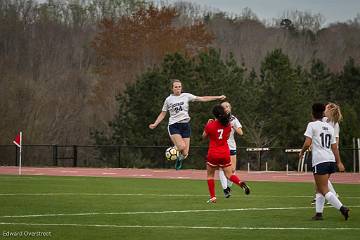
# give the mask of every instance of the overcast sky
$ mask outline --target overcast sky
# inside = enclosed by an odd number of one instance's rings
[[[285,11],[292,10],[309,11],[314,14],[321,13],[325,18],[325,25],[336,22],[343,22],[355,18],[357,14],[360,14],[360,0],[184,0],[182,1],[192,2],[204,6],[227,12],[237,13],[241,13],[243,8],[248,7],[262,20],[265,19],[270,21],[274,18],[277,18],[282,16]],[[167,0],[168,3],[176,2],[176,0]],[[162,0],[156,0],[153,2],[158,2]]]

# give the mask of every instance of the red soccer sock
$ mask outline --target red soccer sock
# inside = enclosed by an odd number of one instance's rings
[[[207,180],[209,192],[210,194],[210,198],[216,197],[215,196],[215,183],[214,179],[209,179]]]
[[[235,184],[240,186],[241,181],[240,181],[239,177],[233,174],[233,175],[230,176],[229,180],[233,182]]]

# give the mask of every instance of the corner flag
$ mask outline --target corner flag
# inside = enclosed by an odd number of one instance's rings
[[[22,151],[22,132],[20,131],[17,135],[13,141],[14,144],[18,147],[19,147],[19,153],[20,151],[19,160],[19,175],[21,175],[21,167],[22,163],[21,159]]]
[[[22,132],[19,132],[15,138],[13,142],[13,143],[19,147],[20,148],[22,144]]]

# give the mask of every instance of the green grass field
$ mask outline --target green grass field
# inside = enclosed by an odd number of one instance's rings
[[[313,191],[313,183],[291,183],[249,182],[253,193],[246,197],[240,188],[233,186],[233,195],[228,200],[223,197],[219,183],[216,183],[218,202],[214,204],[207,204],[208,195],[206,182],[198,180],[131,179],[119,178],[91,177],[8,176],[0,176],[0,239],[143,239],[149,240],[172,239],[280,239],[359,239],[360,233],[360,186],[356,185],[334,184],[343,202],[351,208],[349,221],[344,221],[338,210],[330,207],[325,208],[325,220],[315,222],[311,220],[314,210],[310,203]],[[10,236],[15,234],[22,234],[22,236]]]

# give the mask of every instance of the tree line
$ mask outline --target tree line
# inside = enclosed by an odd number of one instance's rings
[[[169,78],[179,78],[184,81],[184,88],[197,95],[226,94],[234,106],[234,110],[244,125],[245,135],[240,144],[256,146],[298,146],[301,141],[305,123],[309,120],[311,103],[315,101],[333,101],[340,104],[344,113],[344,121],[341,125],[341,146],[351,146],[351,137],[360,135],[356,124],[359,119],[359,86],[360,32],[359,17],[344,23],[335,23],[325,28],[321,28],[322,17],[300,12],[284,15],[293,25],[281,25],[280,18],[272,23],[261,22],[251,10],[246,8],[240,16],[230,16],[225,13],[208,11],[193,4],[179,3],[172,5],[155,6],[148,1],[124,0],[49,1],[42,3],[26,0],[5,0],[0,2],[0,108],[2,119],[0,123],[0,144],[8,144],[19,129],[25,131],[25,144],[82,144],[105,143],[128,144],[169,144],[164,122],[156,131],[148,131],[147,126],[161,109],[162,102],[169,93]],[[199,134],[212,106],[208,103],[191,105],[194,136],[192,144],[202,144]]]
[[[288,57],[280,48],[268,53],[261,63],[261,69],[259,74],[238,64],[232,54],[222,60],[220,51],[212,48],[196,56],[190,57],[178,53],[167,55],[160,66],[150,69],[140,76],[134,84],[128,86],[123,93],[117,96],[118,107],[117,114],[109,124],[112,133],[106,136],[100,131],[93,131],[97,144],[146,145],[169,145],[166,120],[155,131],[147,128],[161,110],[164,100],[170,93],[170,79],[177,78],[182,80],[185,91],[201,96],[225,94],[233,107],[233,112],[242,122],[245,134],[240,142],[240,146],[263,147],[300,147],[304,139],[303,134],[307,124],[311,119],[311,105],[315,102],[336,102],[341,105],[345,120],[341,123],[341,145],[351,147],[352,139],[360,134],[360,128],[355,124],[359,121],[360,101],[359,94],[360,66],[356,66],[351,58],[346,62],[340,74],[330,73],[325,64],[318,59],[313,59],[310,71],[291,62]],[[208,119],[212,117],[211,112],[212,107],[215,103],[191,103],[190,108],[190,116],[192,116],[193,145],[205,145],[200,136]]]

